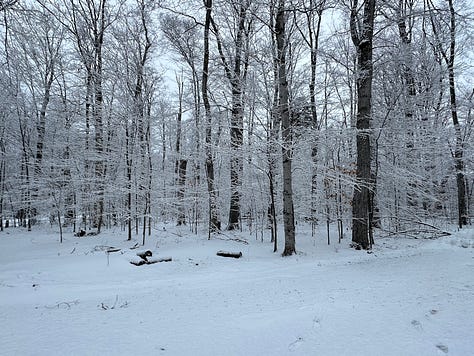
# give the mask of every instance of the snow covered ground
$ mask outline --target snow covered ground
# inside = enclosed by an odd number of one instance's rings
[[[314,241],[306,229],[300,227],[297,236],[298,255],[287,258],[274,254],[270,243],[257,241],[247,233],[232,235],[226,234],[208,242],[205,235],[194,236],[186,228],[181,230],[168,226],[165,232],[160,225],[146,246],[131,250],[136,241],[125,241],[125,233],[118,230],[93,237],[77,238],[68,233],[63,244],[59,244],[57,230],[28,231],[10,229],[0,234],[0,355],[7,355],[242,355],[474,355],[474,230],[470,229],[436,240],[420,240],[400,238],[378,239],[372,254],[350,249],[348,238],[327,246],[324,236]],[[136,267],[130,263],[136,252],[151,249],[155,257],[173,257],[172,261]],[[241,260],[216,256],[217,250],[243,252]],[[113,246],[122,250],[106,255],[105,246]],[[229,238],[246,239],[247,244]]]

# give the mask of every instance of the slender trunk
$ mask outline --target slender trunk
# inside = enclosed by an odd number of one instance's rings
[[[37,179],[41,173],[41,167],[43,156],[43,151],[45,136],[46,116],[46,112],[50,99],[50,92],[54,77],[54,71],[52,67],[48,74],[45,83],[43,98],[40,110],[39,116],[39,120],[37,126],[37,139],[36,152],[34,166],[34,171]],[[50,66],[53,67],[55,65],[51,63]]]
[[[292,183],[292,131],[289,112],[289,95],[286,68],[286,35],[285,0],[279,0],[278,5],[275,27],[275,31],[277,44],[279,100],[279,112],[281,120],[282,132],[283,185],[283,214],[285,237],[285,248],[282,255],[287,256],[296,253],[295,244],[295,231],[293,198]]]
[[[273,30],[275,27],[275,5],[272,1],[270,10],[271,14],[270,18],[270,22],[272,45],[272,53],[273,61],[272,65],[273,77],[273,91],[271,100],[268,92],[268,97],[271,102],[271,110],[267,125],[267,154],[268,168],[269,188],[270,200],[268,210],[268,219],[271,231],[271,242],[273,242],[274,246],[273,252],[277,252],[278,245],[277,242],[278,237],[276,209],[275,204],[276,197],[275,188],[275,172],[277,168],[278,145],[278,141],[280,122],[280,118],[278,106],[279,91],[278,74],[278,60],[276,38]]]
[[[90,147],[90,128],[92,100],[92,74],[91,69],[87,68],[86,88],[85,109],[85,151],[86,155],[85,160],[85,171],[89,173]],[[85,188],[88,189],[90,188]]]
[[[132,163],[131,140],[129,127],[127,122],[126,124],[126,148],[125,156],[127,168],[126,167],[127,183],[127,213],[126,217],[127,219],[127,225],[128,229],[127,240],[131,241],[132,237]]]
[[[317,115],[316,100],[316,76],[318,53],[320,32],[322,19],[323,8],[325,5],[325,0],[324,0],[319,4],[317,9],[315,9],[313,1],[310,1],[310,8],[307,12],[308,40],[308,45],[310,48],[310,63],[311,71],[309,88],[311,111],[311,124],[314,131],[315,129],[314,141],[311,148],[312,167],[311,188],[311,214],[312,236],[314,237],[316,228],[317,216],[316,218],[317,208],[316,204],[317,182],[317,169],[318,143],[318,137],[316,132],[319,128]],[[318,18],[316,24],[316,28],[314,28],[314,13],[316,13]]]
[[[231,146],[232,151],[230,161],[230,187],[231,195],[230,202],[228,230],[238,229],[240,226],[240,218],[241,212],[240,206],[243,164],[243,158],[241,150],[243,145],[243,116],[244,110],[243,95],[247,70],[247,67],[244,56],[244,38],[248,39],[248,35],[246,26],[248,7],[248,3],[242,2],[239,7],[238,24],[235,37],[235,55],[233,59],[233,67],[231,68],[223,49],[223,43],[216,23],[210,18],[213,27],[217,42],[217,46],[222,63],[224,67],[225,73],[231,87],[232,104],[230,130]]]
[[[456,25],[455,16],[456,16],[453,4],[453,0],[449,0],[450,18],[450,49],[449,58],[447,61],[448,66],[449,86],[451,110],[452,119],[455,131],[456,140],[454,156],[455,162],[457,188],[458,214],[458,224],[460,229],[467,224],[466,181],[464,174],[464,163],[463,154],[464,156],[463,141],[461,127],[458,119],[457,108],[455,84],[454,66],[455,58],[455,47],[456,43],[455,39],[456,33]]]
[[[208,93],[209,59],[209,33],[211,21],[212,5],[212,0],[204,0],[204,4],[206,8],[206,13],[204,31],[204,49],[203,66],[201,87],[206,119],[206,133],[205,137],[206,153],[206,163],[207,183],[209,198],[209,231],[213,232],[221,230],[221,223],[218,216],[217,207],[217,193],[214,187],[214,165],[212,153],[212,123],[211,110]]]
[[[411,30],[409,26],[407,30],[404,0],[399,0],[398,17],[397,22],[401,44],[402,62],[402,79],[404,83],[405,99],[405,105],[404,109],[406,137],[407,141],[405,145],[407,158],[404,163],[409,171],[414,171],[413,161],[418,166],[418,160],[413,155],[415,143],[415,135],[416,123],[414,115],[415,110],[416,86],[412,65]],[[406,193],[408,206],[415,207],[418,205],[417,192],[419,189],[415,180],[411,178],[407,185],[407,189]]]
[[[4,158],[3,155],[4,151],[3,150],[3,143],[2,145],[2,160],[0,166],[0,229],[3,233],[4,229],[4,225],[3,223],[4,219],[4,215],[3,211],[4,203],[5,183],[5,167],[6,163]]]
[[[153,173],[152,155],[151,140],[151,129],[150,125],[151,111],[151,102],[148,107],[147,120],[148,118],[147,137],[147,144],[148,166],[148,183],[146,199],[148,210],[147,214],[148,216],[148,236],[152,235],[151,234],[151,224],[152,220],[151,205],[151,197],[152,187],[153,179],[152,181]]]
[[[186,175],[187,160],[179,160],[178,165],[178,176],[177,181],[178,189],[177,193],[178,207],[178,211],[177,224],[178,226],[186,224],[186,218],[184,202]]]
[[[243,168],[243,162],[241,149],[243,144],[243,113],[240,83],[233,90],[233,105],[230,131],[232,154],[230,161],[230,183],[231,193],[229,215],[229,219],[227,229],[230,230],[238,229],[240,224],[240,209],[241,189],[242,181],[241,177]]]
[[[316,9],[314,2],[310,0],[310,8],[306,11],[307,21],[308,38],[307,43],[310,48],[310,66],[311,70],[309,88],[311,111],[312,127],[318,128],[316,104],[316,81],[317,59],[319,44],[319,40],[322,18],[323,9],[325,5],[325,0],[323,0]],[[314,26],[314,13],[316,13],[318,18],[317,21],[316,26]]]
[[[201,164],[198,157],[201,151],[200,128],[201,106],[201,101],[200,82],[196,71],[193,64],[192,70],[193,76],[194,93],[195,117],[195,146],[196,148],[194,158],[194,163],[193,167],[194,171],[194,175],[192,180],[194,189],[193,193],[194,199],[192,217],[193,215],[193,222],[191,225],[191,230],[197,234],[198,230],[198,223],[200,216],[198,205],[199,196],[200,196],[199,190],[201,183]]]
[[[22,226],[25,228],[28,220],[28,231],[31,231],[30,217],[31,215],[31,180],[30,173],[29,144],[26,131],[25,123],[21,121],[21,116],[19,115],[20,132],[21,136],[22,146],[22,178],[24,186],[25,187],[22,194],[23,196],[23,205],[20,211],[20,221]]]
[[[273,173],[269,173],[268,175],[269,179],[270,199],[270,212],[269,217],[270,215],[271,231],[271,242],[273,242],[273,252],[277,252],[277,222],[276,218],[275,197],[274,186],[273,177]]]
[[[4,136],[5,138],[5,127],[3,123],[1,128],[0,149],[0,153],[1,157],[0,166],[0,230],[3,231],[4,227],[3,220],[4,222],[4,205],[5,193],[6,163],[6,150]]]
[[[180,159],[181,153],[181,142],[182,120],[182,111],[183,89],[183,82],[177,78],[178,87],[178,91],[179,107],[177,116],[176,149],[176,154],[177,156],[175,164],[175,171],[176,179],[175,177],[177,192],[176,191],[177,203],[177,225],[179,226],[187,224],[186,223],[184,201],[185,186],[186,180],[186,172],[187,160]]]
[[[94,48],[94,73],[93,77],[94,83],[94,94],[95,98],[94,105],[94,127],[95,131],[94,140],[95,146],[94,146],[96,158],[94,168],[95,172],[97,195],[94,205],[94,225],[97,229],[97,232],[100,233],[103,223],[104,203],[105,186],[104,177],[105,162],[104,158],[103,125],[103,91],[102,84],[103,80],[102,75],[103,63],[102,52],[102,48],[104,40],[105,28],[105,4],[106,0],[102,0],[100,3],[99,13],[94,24],[93,30]]]

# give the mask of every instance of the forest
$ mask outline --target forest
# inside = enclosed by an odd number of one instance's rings
[[[121,0],[0,0],[0,218],[2,231],[18,225],[33,231],[38,224],[50,224],[70,233],[99,233],[113,227],[143,242],[159,222],[172,222],[194,233],[205,231],[210,237],[222,231],[248,229],[257,235],[268,230],[276,252],[278,239],[285,239],[283,255],[295,254],[298,243],[296,225],[309,224],[314,235],[318,226],[337,226],[340,235],[351,234],[354,248],[368,250],[379,235],[440,236],[448,225],[466,226],[472,221],[474,180],[474,75],[473,5],[471,1],[437,0],[189,0],[185,1]]]
[[[72,355],[273,356],[393,356],[472,355],[474,322],[474,0],[0,0],[0,321],[0,355]]]

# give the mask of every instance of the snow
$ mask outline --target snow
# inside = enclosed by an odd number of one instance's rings
[[[310,235],[308,228],[299,226],[297,234],[297,255],[285,258],[273,253],[271,243],[258,241],[247,233],[227,233],[208,241],[205,234],[195,235],[184,228],[180,230],[169,225],[164,231],[160,226],[144,246],[131,250],[136,241],[125,241],[125,233],[119,230],[106,232],[98,236],[76,238],[72,233],[66,234],[64,243],[59,244],[57,231],[44,228],[30,232],[19,229],[8,229],[0,235],[0,355],[126,355],[140,354],[161,355],[435,355],[471,355],[474,349],[474,229],[469,229],[435,240],[419,240],[402,238],[378,238],[372,254],[349,248],[349,238],[327,245],[323,230],[315,240]],[[172,261],[134,267],[129,261],[137,258],[136,253],[147,249],[153,251],[153,258],[172,257]],[[243,257],[238,259],[215,256],[218,250],[243,253]],[[106,253],[107,247],[121,248],[119,252]]]

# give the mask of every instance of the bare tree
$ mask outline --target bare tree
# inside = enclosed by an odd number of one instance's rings
[[[184,18],[174,14],[165,14],[161,19],[161,27],[166,39],[177,53],[182,61],[184,61],[191,73],[191,89],[193,101],[194,131],[194,147],[189,157],[192,161],[193,176],[189,178],[194,189],[193,194],[194,198],[194,202],[192,210],[192,218],[191,223],[196,232],[199,213],[198,205],[199,197],[199,193],[201,162],[199,158],[201,151],[200,131],[201,127],[201,107],[202,103],[201,96],[199,62],[202,55],[201,50],[199,27],[198,21],[187,18]],[[183,96],[183,93],[178,91],[178,100],[182,102],[179,98]],[[177,181],[181,181],[178,174]]]
[[[467,197],[466,182],[464,170],[465,168],[464,157],[464,145],[461,127],[458,116],[456,93],[455,73],[454,72],[456,52],[456,19],[457,15],[454,7],[453,0],[448,0],[449,26],[448,24],[449,38],[449,49],[445,48],[441,38],[438,21],[435,17],[435,11],[437,11],[431,0],[427,3],[430,11],[430,20],[432,25],[432,29],[437,43],[437,49],[444,60],[448,71],[449,93],[451,117],[455,132],[455,137],[454,160],[456,173],[457,191],[458,223],[459,229],[467,224]],[[442,13],[437,15],[443,16]]]
[[[217,193],[215,189],[215,182],[214,165],[212,149],[212,121],[211,108],[209,98],[208,80],[209,76],[209,59],[210,55],[209,44],[209,36],[211,24],[212,7],[213,5],[212,0],[204,0],[204,3],[206,11],[204,29],[204,42],[203,65],[201,86],[206,120],[206,132],[205,136],[206,158],[206,164],[207,182],[209,197],[209,233],[217,231],[221,229],[221,223],[218,215],[217,206]]]
[[[373,49],[373,41],[375,10],[375,0],[364,0],[360,7],[357,0],[354,0],[351,7],[350,26],[352,40],[357,50],[357,120],[356,125],[357,133],[356,137],[357,153],[357,170],[356,175],[357,179],[352,202],[353,206],[353,218],[352,241],[364,249],[369,249],[371,242],[369,239],[372,227],[369,220],[371,207],[370,205],[371,173],[371,143],[372,91],[373,67],[372,59]]]
[[[106,30],[110,26],[111,22],[106,4],[107,0],[94,1],[90,0],[81,0],[77,2],[65,0],[61,3],[50,4],[41,0],[36,0],[40,5],[62,23],[75,40],[75,46],[79,54],[86,73],[86,93],[85,104],[86,136],[86,150],[89,150],[89,136],[91,120],[94,128],[94,144],[93,163],[94,187],[90,187],[96,192],[94,200],[92,217],[94,226],[99,233],[103,224],[104,200],[104,171],[105,167],[104,154],[104,131],[103,108],[104,103],[103,86],[103,47]],[[86,170],[90,164],[86,163]]]
[[[306,28],[304,29],[298,25],[298,19],[295,19],[295,23],[302,37],[310,52],[310,68],[309,95],[311,119],[311,127],[314,131],[314,141],[311,148],[311,154],[313,166],[311,193],[311,213],[312,235],[314,236],[316,225],[316,214],[317,210],[316,203],[317,183],[318,179],[316,169],[318,157],[318,151],[317,132],[321,125],[318,121],[317,108],[316,77],[320,36],[321,32],[322,16],[326,6],[326,0],[309,0],[309,3],[303,2],[303,8],[299,11],[302,11],[306,21]]]
[[[243,164],[243,159],[241,150],[243,145],[243,137],[244,95],[247,75],[248,63],[248,43],[252,29],[252,23],[253,19],[250,13],[251,0],[240,0],[236,3],[234,0],[232,7],[236,13],[235,33],[231,35],[233,39],[233,54],[225,54],[223,41],[217,24],[213,17],[211,17],[211,22],[217,42],[217,46],[222,64],[224,68],[226,76],[231,88],[232,104],[230,126],[231,148],[232,150],[230,162],[230,187],[231,193],[229,215],[228,230],[232,230],[240,226],[241,207],[240,206]]]
[[[282,254],[284,256],[290,256],[296,252],[295,245],[295,232],[294,209],[293,198],[292,175],[292,129],[290,121],[289,104],[289,96],[286,63],[287,40],[286,33],[286,12],[284,0],[279,0],[278,2],[275,25],[275,32],[277,44],[278,87],[279,99],[279,114],[281,119],[282,141],[283,177],[283,216],[285,236],[285,248]]]

